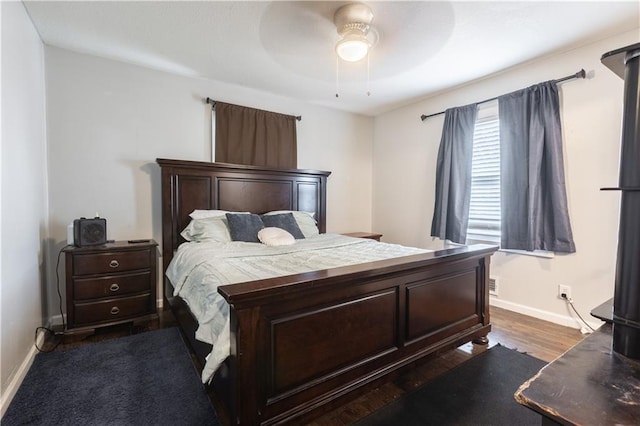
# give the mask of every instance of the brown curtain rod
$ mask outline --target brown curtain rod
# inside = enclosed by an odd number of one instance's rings
[[[216,102],[218,102],[208,97],[206,99],[206,103],[212,105],[212,109],[215,108]],[[295,118],[297,121],[301,121],[302,120],[302,116],[295,116]]]
[[[553,80],[557,83],[573,79],[584,78],[586,77],[586,73],[584,69],[583,69],[574,74],[555,80]],[[421,115],[421,120],[423,121],[428,118],[442,114],[443,114],[447,111],[440,111],[442,112],[435,113],[428,115]],[[478,102],[475,104],[480,104],[489,102],[495,100],[499,98],[499,96],[495,97]]]

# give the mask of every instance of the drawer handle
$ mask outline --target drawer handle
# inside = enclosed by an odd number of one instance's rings
[[[112,283],[110,287],[110,291],[115,292],[117,292],[120,288],[118,284],[116,283]]]
[[[110,313],[113,315],[117,315],[120,311],[120,309],[116,306],[115,306],[111,308]]]
[[[111,260],[109,264],[110,267],[113,268],[118,268],[120,266],[118,261],[116,260]]]

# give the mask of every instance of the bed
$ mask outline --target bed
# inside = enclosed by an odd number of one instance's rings
[[[426,357],[471,341],[484,344],[490,328],[488,287],[490,257],[497,247],[475,245],[272,278],[220,286],[217,290],[229,305],[230,355],[217,370],[212,382],[216,395],[221,399],[231,423],[251,425],[302,422],[343,403]],[[320,233],[326,232],[326,200],[328,171],[290,170],[164,159],[157,159],[161,172],[162,201],[163,267],[165,272],[183,239],[181,233],[190,222],[189,213],[196,209],[262,213],[281,210],[313,212]],[[186,339],[203,365],[212,347],[194,338],[197,324],[183,299],[173,296],[173,285],[165,275],[164,288],[165,306],[171,307]]]

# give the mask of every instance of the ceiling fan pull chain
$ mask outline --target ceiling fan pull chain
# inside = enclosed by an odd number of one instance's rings
[[[335,97],[338,98],[339,96],[339,57],[336,53],[336,92]]]
[[[370,50],[367,54],[367,96],[370,96],[370,60],[371,52]]]

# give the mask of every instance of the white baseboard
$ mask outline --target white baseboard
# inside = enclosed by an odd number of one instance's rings
[[[494,297],[490,297],[490,305],[494,306],[547,321],[564,326],[581,330],[584,328],[584,324],[576,317],[565,315],[561,315],[546,311],[507,301]],[[592,321],[591,319],[584,318],[593,329],[599,328],[603,323],[597,320]]]
[[[53,316],[49,318],[49,321],[47,325],[50,328],[55,326],[59,326],[63,325],[63,320],[62,322],[63,317],[59,314]],[[65,320],[65,325],[66,323],[66,314],[64,318]]]
[[[33,345],[12,379],[9,383],[3,394],[0,397],[0,418],[3,417],[9,405],[17,392],[32,364],[37,353],[36,345]],[[44,330],[39,330],[36,340],[37,347],[41,347],[44,342]]]

